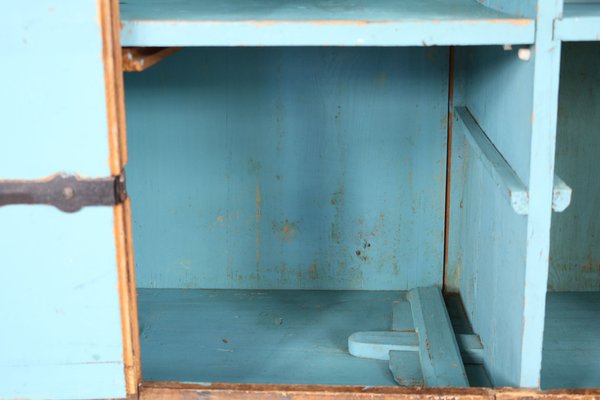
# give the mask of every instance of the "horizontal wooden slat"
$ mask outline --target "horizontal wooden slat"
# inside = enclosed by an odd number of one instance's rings
[[[305,0],[292,2],[283,2],[276,0],[247,1],[241,0],[225,0],[217,2],[184,0],[176,2],[161,0],[151,2],[136,0],[129,0],[121,6],[123,19],[122,46],[301,46],[321,45],[338,46],[418,46],[441,45],[508,44],[528,44],[534,41],[534,20],[495,11],[472,0],[406,0],[402,1],[384,0],[354,1],[350,7],[346,1]]]
[[[406,387],[380,387],[346,386],[287,385],[231,384],[192,384],[165,382],[148,382],[141,385],[140,400],[196,400],[200,399],[223,400],[235,400],[239,399],[248,400],[323,400],[359,400],[363,399],[376,400],[416,400],[420,399],[435,400],[455,399],[468,400],[493,400],[493,394],[491,390],[479,388],[442,388]]]
[[[221,400],[285,400],[336,400],[340,399],[359,400],[365,399],[376,400],[504,400],[530,399],[553,400],[600,400],[600,389],[557,390],[543,391],[524,389],[501,388],[497,389],[475,388],[447,388],[339,386],[289,385],[229,384],[220,383],[210,384],[197,384],[170,382],[146,382],[141,385],[140,392],[140,400],[194,400],[202,399]]]

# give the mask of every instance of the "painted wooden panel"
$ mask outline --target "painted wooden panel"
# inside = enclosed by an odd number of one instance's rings
[[[272,290],[268,291],[242,290],[222,290],[140,289],[139,296],[143,373],[146,380],[200,382],[277,383],[396,386],[386,361],[357,358],[347,352],[347,337],[358,329],[373,330],[388,330],[392,322],[392,305],[402,294],[397,292]]]
[[[548,294],[547,300],[546,323],[544,335],[544,346],[541,382],[543,389],[568,388],[600,388],[600,334],[600,291],[594,292],[553,292]]]
[[[499,204],[498,196],[491,193],[493,182],[489,177],[482,177],[482,164],[473,162],[462,138],[457,137],[456,148],[463,144],[457,155],[459,162],[452,168],[463,188],[452,191],[457,197],[452,200],[453,220],[461,226],[452,230],[448,270],[450,280],[459,281],[460,292],[474,329],[480,336],[484,344],[485,364],[494,385],[539,387],[541,365],[550,223],[554,181],[553,164],[560,43],[552,40],[553,19],[560,15],[560,4],[542,1],[537,8],[536,46],[529,60],[519,58],[516,51],[487,48],[466,49],[459,52],[459,89],[465,91],[458,97],[469,109],[500,153],[529,188],[529,213],[527,217],[509,215],[509,206]]]
[[[496,184],[480,161],[471,155],[471,149],[464,136],[465,127],[459,118],[455,118],[454,131],[454,142],[463,146],[461,170],[457,171],[463,184],[460,196],[453,198],[453,221],[461,227],[452,232],[452,243],[448,277],[459,290],[468,316],[476,333],[480,335],[484,346],[484,362],[493,384],[498,386],[519,385],[523,307],[523,288],[525,257],[526,229],[527,217],[516,214],[509,203],[499,193]]]
[[[556,170],[573,188],[574,192],[571,205],[563,214],[553,214],[548,290],[557,291],[567,291],[600,290],[600,248],[598,240],[600,236],[600,178],[596,171],[600,146],[600,66],[600,43],[570,43],[564,45],[562,60],[558,120],[558,126],[556,156]]]
[[[67,214],[46,206],[9,206],[0,208],[0,279],[4,284],[0,297],[0,312],[4,324],[0,334],[0,398],[119,398],[126,396],[123,357],[123,346],[119,300],[113,211],[112,207],[98,207]],[[38,179],[60,172],[73,173],[93,177],[110,175],[109,158],[109,126],[108,122],[102,23],[107,21],[108,1],[44,1],[16,2],[4,8],[0,40],[3,51],[0,73],[3,77],[0,99],[2,122],[0,138],[0,179]]]
[[[0,136],[0,177],[14,179],[34,179],[51,175],[59,171],[75,173],[87,176],[109,176],[109,149],[102,42],[99,9],[95,0],[88,0],[75,2],[63,0],[43,0],[25,4],[14,3],[4,9],[0,45],[3,50],[3,60],[0,66],[0,73],[4,77],[0,97],[4,134]]]
[[[441,285],[443,235],[448,52],[447,48],[370,49],[220,49],[186,49],[144,73],[126,76],[126,86],[130,157],[128,188],[132,199],[138,280],[139,287],[237,288],[404,289],[420,286]]]
[[[524,16],[531,18],[534,18],[536,13],[537,0],[476,0],[480,3],[485,6],[498,11],[510,14]]]
[[[0,312],[5,323],[0,336],[0,396],[6,398],[66,399],[71,398],[119,398],[125,396],[125,386],[115,247],[113,232],[113,212],[111,207],[88,208],[74,214],[67,214],[46,206],[10,206],[0,208],[0,248],[0,279],[4,284],[0,296]]]
[[[560,40],[567,41],[600,41],[600,3],[596,0],[581,1],[565,4],[562,18],[556,21],[555,28],[555,37]]]
[[[265,0],[248,2],[243,0],[209,1],[130,0],[122,4],[123,27],[121,43],[125,46],[298,46],[415,46],[493,44],[525,44],[534,42],[534,21],[484,7],[473,0],[411,0],[407,1],[379,0],[313,0],[291,1]]]
[[[502,197],[494,180],[467,140],[467,128],[455,114],[453,146],[450,244],[446,283],[449,290],[459,291],[468,316],[484,345],[484,363],[494,385],[520,385],[521,341],[523,326],[524,267],[525,263],[527,217],[517,215],[509,203]],[[531,70],[528,64],[518,59],[515,51],[504,51],[498,48],[457,49],[456,57],[455,105],[467,105],[488,137],[513,169],[517,170],[515,160],[520,160],[519,169],[526,175],[529,170],[529,153],[518,146],[527,146],[530,119],[523,107],[531,109]]]
[[[497,149],[526,185],[529,178],[531,139],[533,81],[533,62],[520,60],[517,55],[517,48],[507,51],[498,46],[487,47],[463,48],[457,50],[457,74],[464,75],[464,94],[456,94],[464,97],[464,103],[469,109],[478,123]],[[455,102],[457,106],[462,104]]]

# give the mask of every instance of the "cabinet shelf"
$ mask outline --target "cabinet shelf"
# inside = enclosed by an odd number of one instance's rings
[[[331,0],[308,0],[292,1],[260,0],[247,1],[237,0],[226,0],[218,2],[182,0],[175,1],[157,0],[151,1],[129,0],[121,4],[121,16],[123,24],[121,40],[123,46],[359,46],[418,46],[441,45],[528,44],[534,41],[534,20],[501,13],[488,8],[473,0],[412,0],[397,2],[390,0],[355,0],[351,1]]]
[[[562,19],[556,21],[555,30],[555,37],[564,41],[600,41],[600,2],[596,3],[569,3],[565,4]]]

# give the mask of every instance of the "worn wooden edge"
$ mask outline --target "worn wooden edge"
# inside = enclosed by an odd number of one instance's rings
[[[122,334],[125,388],[128,397],[137,397],[139,386],[141,382],[141,366],[137,309],[137,297],[135,285],[131,224],[131,210],[129,198],[124,203],[115,206],[113,210],[114,218],[114,232],[117,258],[118,284]],[[123,75],[121,58],[119,5],[118,0],[97,0],[102,35],[106,106],[109,147],[109,165],[111,174],[115,176],[121,174],[124,166],[127,162],[127,149]]]
[[[117,72],[115,62],[115,49],[113,22],[113,0],[97,0],[98,13],[100,21],[102,41],[102,56],[104,71],[105,94],[107,122],[109,146],[109,158],[108,160],[110,172],[113,176],[120,174],[122,167],[119,132],[119,117],[117,87]]]
[[[124,84],[122,64],[122,55],[120,41],[120,33],[121,25],[119,9],[119,0],[110,0],[111,7],[112,39],[113,63],[115,74],[114,90],[118,125],[118,135],[119,145],[120,165],[122,169],[127,163],[128,159],[126,125],[125,103]]]
[[[130,323],[132,328],[133,358],[134,371],[133,384],[135,384],[135,392],[138,392],[139,385],[142,381],[141,358],[140,336],[138,312],[137,295],[134,252],[133,241],[131,203],[129,197],[123,202],[124,211],[125,233],[127,257],[127,279],[129,294],[130,316]]]
[[[566,400],[600,400],[600,388],[586,389],[556,389],[543,391],[530,389],[508,388],[499,388],[495,390],[495,399],[500,400],[530,399],[559,400],[565,399]]]
[[[404,399],[461,399],[465,400],[488,399],[493,399],[493,392],[484,388],[455,388],[393,387],[337,386],[307,385],[236,384],[217,383],[207,384],[193,384],[170,382],[146,382],[141,385],[140,400],[153,400],[157,399],[174,400],[209,399],[213,400],[228,399],[283,399],[287,400],[340,399],[369,399],[373,400]]]
[[[181,50],[181,47],[131,47],[122,49],[122,70],[128,72],[140,72],[145,70],[156,64],[164,59]]]
[[[172,382],[144,382],[141,387],[139,396],[140,400],[186,400],[209,399],[213,400],[228,399],[274,399],[296,400],[361,399],[384,400],[434,400],[438,399],[481,400],[485,399],[494,400],[537,399],[552,400],[581,400],[585,399],[600,400],[600,389],[567,389],[542,391],[533,389],[503,388],[492,389],[484,388],[459,388],[397,387],[334,386],[308,385],[243,384],[213,383],[199,384]]]
[[[115,206],[113,210],[114,216],[114,232],[116,244],[118,279],[118,286],[122,334],[125,384],[127,395],[133,395],[137,393],[140,380],[138,371],[139,367],[139,351],[136,352],[135,344],[136,342],[134,338],[137,334],[136,324],[137,316],[132,308],[132,301],[128,258],[129,258],[125,204],[120,204]]]

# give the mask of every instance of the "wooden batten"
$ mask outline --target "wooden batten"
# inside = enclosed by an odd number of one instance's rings
[[[123,71],[130,72],[140,72],[147,69],[180,50],[180,47],[141,47],[137,48],[122,48],[122,61]]]
[[[171,382],[148,382],[141,385],[140,400],[189,400],[203,398],[214,400],[234,400],[238,399],[251,400],[277,400],[281,399],[292,400],[335,400],[340,399],[357,400],[361,399],[378,400],[398,400],[421,399],[442,400],[447,399],[478,400],[493,399],[495,393],[491,390],[480,388],[435,388],[413,387],[380,387],[346,386],[294,385],[233,384],[187,384]]]
[[[513,400],[522,399],[563,400],[581,400],[585,399],[594,400],[600,399],[600,389],[553,390],[543,391],[527,389],[501,388],[497,389],[475,388],[439,388],[417,387],[380,387],[346,386],[290,385],[236,384],[189,384],[173,382],[147,382],[141,385],[140,400],[183,400],[208,399],[215,400],[258,399],[277,400],[281,399],[290,400],[329,400],[346,399],[357,400],[361,399],[380,400],[443,400],[447,399],[468,400]]]
[[[119,280],[118,287],[119,292],[123,343],[123,354],[126,391],[128,396],[135,396],[138,392],[138,387],[141,382],[141,366],[138,322],[131,224],[131,208],[128,198],[124,203],[114,207],[114,232],[116,244],[118,276]],[[109,162],[111,174],[118,175],[122,173],[123,168],[127,162],[127,149],[123,75],[119,34],[120,24],[118,0],[98,0],[99,11],[101,22],[103,46],[103,56],[107,111],[109,146],[110,151]]]

